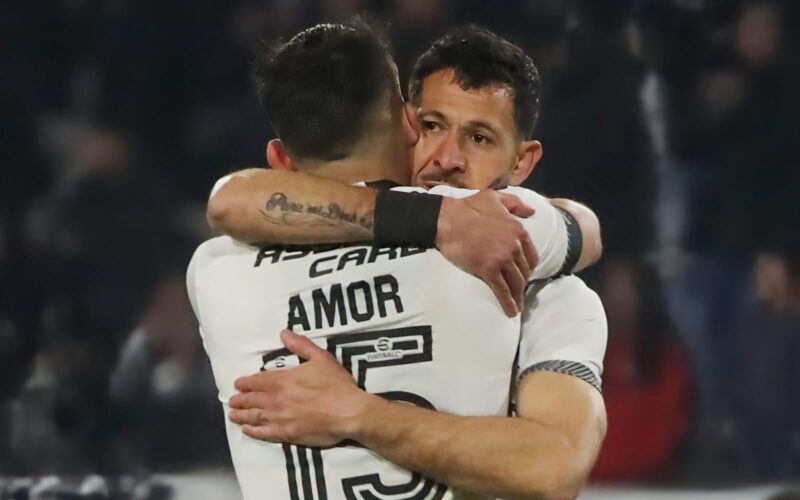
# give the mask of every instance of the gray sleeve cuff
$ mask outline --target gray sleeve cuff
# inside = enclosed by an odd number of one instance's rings
[[[601,383],[592,371],[585,365],[578,362],[562,360],[549,360],[540,362],[526,368],[520,372],[516,378],[516,385],[519,386],[524,377],[531,373],[538,371],[547,371],[560,373],[577,377],[578,378],[589,384],[597,390],[602,393]]]
[[[568,275],[572,273],[580,258],[583,247],[583,237],[580,226],[572,214],[556,206],[558,211],[564,220],[567,230],[568,243],[566,256],[562,266],[556,276]]]

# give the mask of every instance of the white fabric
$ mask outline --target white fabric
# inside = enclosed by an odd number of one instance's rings
[[[526,205],[535,210],[535,214],[531,217],[519,219],[528,232],[539,254],[539,262],[529,280],[538,280],[553,276],[559,272],[566,258],[569,247],[569,243],[566,226],[559,210],[552,206],[547,198],[531,190],[521,187],[511,186],[498,191],[519,197]],[[438,185],[427,192],[433,194],[456,198],[462,198],[477,194],[478,190],[463,189],[445,185]],[[426,192],[423,188],[411,187],[400,187],[393,190],[421,192]]]
[[[518,373],[523,374],[530,368],[549,361],[567,361],[582,365],[589,369],[600,384],[608,332],[605,311],[597,294],[583,283],[580,278],[573,276],[565,276],[535,287],[531,287],[526,294],[526,306],[523,315],[523,333],[521,338],[518,365]]]
[[[343,447],[322,451],[316,458],[324,464],[321,471],[311,451],[258,441],[246,436],[226,418],[236,378],[256,373],[263,367],[270,370],[297,364],[297,357],[287,354],[264,363],[263,357],[283,348],[278,334],[294,317],[293,330],[334,351],[341,362],[349,357],[350,371],[356,375],[369,364],[363,386],[371,393],[397,391],[423,398],[437,409],[462,415],[507,415],[513,363],[519,342],[520,316],[508,319],[485,283],[459,270],[434,250],[348,247],[316,252],[252,248],[225,236],[204,242],[195,252],[187,273],[187,287],[218,389],[234,466],[245,499],[343,499],[346,479],[377,474],[385,486],[413,483],[411,474],[363,448]],[[514,187],[513,192],[521,196],[538,211],[526,224],[535,242],[544,242],[539,251],[544,271],[557,272],[566,253],[566,230],[563,220],[543,197]],[[420,481],[415,494],[386,494],[378,498],[434,498],[436,487],[424,495],[420,489],[429,485]],[[372,338],[346,338],[346,346],[332,347],[346,335],[368,334],[383,330]],[[346,324],[333,296],[340,289]],[[449,195],[465,194],[439,187],[433,191]],[[371,488],[368,484],[352,488],[356,495]],[[322,488],[316,473],[325,481],[326,497],[317,492]],[[296,484],[297,496],[290,494],[289,482]],[[459,497],[450,490],[441,499]],[[294,466],[291,482],[287,462]],[[297,313],[301,302],[306,315]],[[307,470],[305,481],[301,469]]]

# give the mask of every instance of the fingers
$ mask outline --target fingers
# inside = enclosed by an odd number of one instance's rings
[[[527,205],[517,196],[506,193],[498,193],[500,202],[502,203],[509,212],[516,216],[526,218],[535,214],[535,210]]]
[[[275,374],[264,371],[256,374],[235,379],[234,386],[236,390],[243,393],[248,392],[264,391],[270,385],[271,377]]]
[[[269,394],[260,392],[248,392],[244,393],[237,393],[229,399],[229,406],[233,409],[262,409],[266,408],[269,401]]]
[[[519,244],[517,248],[514,253],[514,263],[519,270],[521,274],[526,282],[529,280],[531,273],[533,269],[530,264],[524,252],[522,243],[518,242]]]
[[[325,359],[330,357],[330,353],[316,345],[313,341],[306,337],[297,334],[289,330],[283,330],[280,335],[282,342],[289,350],[303,359],[308,360],[312,360]]]
[[[524,257],[530,268],[531,273],[535,270],[539,260],[539,255],[527,231],[524,236],[520,238],[520,242]],[[529,273],[525,278],[530,279],[531,274]]]
[[[258,373],[236,379],[234,383],[234,388],[241,393],[251,393],[268,392],[276,390],[280,385],[286,382],[286,377],[290,377],[290,372],[294,372],[294,370],[299,370],[299,368],[288,368],[283,370],[271,371],[262,371]]]
[[[243,425],[242,430],[244,434],[252,438],[265,441],[277,443],[282,441],[278,436],[276,431],[271,425],[261,425],[257,426],[249,425]]]
[[[231,410],[229,413],[229,419],[233,422],[240,425],[250,425],[255,426],[267,424],[269,420],[266,413],[262,410],[258,409],[242,409],[240,410]]]
[[[487,283],[498,300],[505,313],[510,317],[514,317],[518,313],[516,302],[508,285],[501,271],[491,276],[485,277],[484,280]]]
[[[525,287],[527,280],[516,264],[512,262],[507,262],[502,267],[502,275],[507,284],[516,306],[515,314],[523,309],[523,296]]]

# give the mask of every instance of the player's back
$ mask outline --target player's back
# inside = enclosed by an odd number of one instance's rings
[[[437,251],[403,247],[253,248],[223,236],[205,242],[197,251],[190,265],[188,284],[225,413],[228,399],[234,394],[234,379],[263,370],[275,370],[298,364],[297,358],[282,347],[278,332],[287,327],[310,338],[336,356],[363,389],[387,397],[462,415],[505,415],[508,407],[508,390],[519,337],[519,320],[506,317],[487,285],[447,262]],[[451,498],[446,488],[402,470],[367,449],[351,446],[320,450],[261,442],[243,435],[238,426],[225,420],[234,464],[245,499],[326,499],[391,498],[416,499]]]

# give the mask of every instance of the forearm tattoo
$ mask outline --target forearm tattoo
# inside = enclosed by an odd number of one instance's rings
[[[328,227],[354,231],[361,235],[373,237],[374,213],[360,215],[355,213],[348,212],[340,205],[336,203],[331,203],[326,206],[300,203],[290,200],[286,194],[281,192],[276,192],[269,197],[264,206],[260,211],[265,220],[272,224],[290,226]]]

